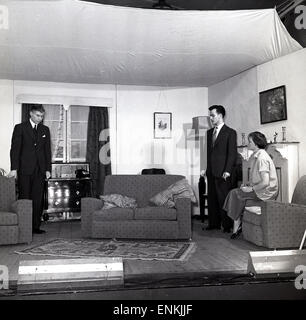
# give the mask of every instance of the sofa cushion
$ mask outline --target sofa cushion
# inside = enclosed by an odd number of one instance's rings
[[[243,222],[247,222],[254,225],[260,226],[261,224],[261,215],[259,215],[255,213],[249,211],[245,209],[243,215]]]
[[[136,208],[135,210],[135,214],[134,219],[139,220],[176,220],[177,217],[175,209],[171,209],[160,207],[152,207],[148,206],[150,207],[140,208]]]
[[[111,194],[109,195],[102,195],[101,194],[100,199],[104,201],[103,209],[109,209],[114,207],[127,208],[136,208],[137,206],[136,199],[119,194]]]
[[[104,221],[123,220],[132,220],[134,217],[134,213],[133,209],[127,208],[120,208],[116,207],[118,208],[112,208],[105,210],[104,209],[98,210],[93,213],[93,221]]]
[[[18,223],[18,221],[17,214],[10,212],[0,212],[0,225],[5,226],[17,225]]]
[[[151,203],[161,207],[168,208],[174,208],[175,206],[174,200],[172,194],[168,191],[166,190],[156,195],[152,198],[150,200]]]
[[[196,203],[196,198],[193,190],[186,179],[181,179],[168,187],[168,188],[160,192],[150,199],[151,200],[149,201],[158,206],[163,206],[169,208],[174,207],[175,205],[175,200],[178,198],[190,198],[192,202]]]
[[[149,201],[151,198],[162,190],[164,190],[172,184],[184,178],[184,176],[178,175],[160,175],[110,175],[106,176],[105,180],[104,189],[104,195],[115,194],[122,194],[126,196],[131,197],[137,200],[138,207],[145,207],[149,205]]]

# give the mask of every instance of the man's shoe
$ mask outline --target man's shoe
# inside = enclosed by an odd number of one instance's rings
[[[41,229],[33,229],[33,233],[36,234],[41,234],[46,233],[46,231]]]

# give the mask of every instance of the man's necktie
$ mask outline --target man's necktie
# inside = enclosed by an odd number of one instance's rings
[[[217,127],[215,127],[213,133],[212,139],[213,147],[217,138]]]
[[[34,135],[36,141],[37,138],[37,126],[36,124],[33,128],[33,131]]]

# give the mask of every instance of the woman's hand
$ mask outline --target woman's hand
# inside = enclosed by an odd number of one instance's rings
[[[250,186],[242,186],[241,189],[242,191],[248,193],[253,191],[253,188]]]

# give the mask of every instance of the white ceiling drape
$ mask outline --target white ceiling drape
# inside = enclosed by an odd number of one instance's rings
[[[176,86],[208,86],[221,81],[252,67],[303,48],[289,35],[274,9],[230,11],[175,11],[140,9],[102,5],[74,0],[50,1],[0,1],[0,7],[8,8],[8,28],[0,29],[0,78],[19,80],[29,80],[86,83]]]

